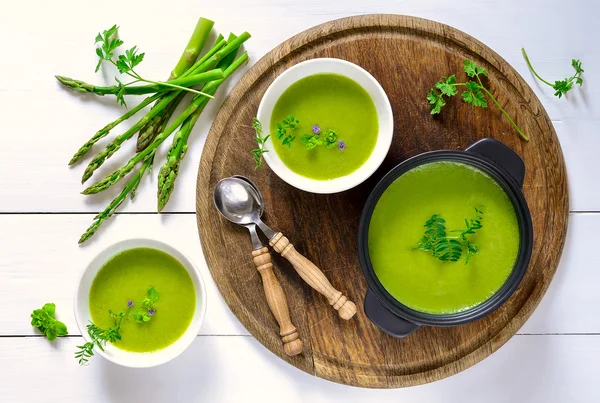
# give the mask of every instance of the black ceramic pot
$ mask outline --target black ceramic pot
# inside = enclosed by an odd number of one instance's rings
[[[434,151],[418,155],[403,162],[391,170],[376,186],[368,198],[362,214],[359,228],[358,241],[360,262],[368,283],[368,288],[364,303],[365,312],[369,319],[383,331],[395,337],[405,337],[423,325],[438,326],[454,326],[468,323],[486,316],[502,305],[516,290],[525,274],[531,256],[533,244],[533,233],[531,217],[522,189],[525,173],[524,163],[518,155],[503,143],[490,138],[486,138],[477,142],[464,151]],[[490,298],[472,309],[458,313],[441,315],[425,313],[411,309],[395,299],[384,288],[373,270],[368,249],[368,231],[374,209],[382,194],[395,180],[406,172],[420,165],[436,161],[456,161],[476,167],[492,176],[504,190],[512,202],[517,216],[520,234],[520,243],[518,256],[512,272],[502,287]]]

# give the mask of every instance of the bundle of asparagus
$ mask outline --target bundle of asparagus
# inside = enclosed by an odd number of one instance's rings
[[[94,222],[79,239],[80,244],[91,238],[105,220],[111,217],[129,195],[132,200],[144,174],[151,171],[156,151],[162,143],[175,133],[165,162],[158,173],[158,212],[165,207],[173,190],[181,162],[186,153],[188,141],[193,128],[205,107],[223,82],[248,61],[247,53],[236,56],[240,47],[251,36],[246,32],[238,36],[230,34],[226,41],[220,34],[215,43],[205,55],[198,59],[200,53],[214,24],[211,20],[200,18],[186,48],[167,81],[153,81],[141,77],[134,69],[143,60],[144,54],[139,54],[135,46],[116,58],[113,51],[124,43],[118,37],[118,27],[114,26],[95,37],[100,46],[95,50],[100,59],[96,72],[104,60],[115,65],[121,73],[132,77],[133,81],[124,84],[116,78],[117,84],[113,86],[103,87],[61,76],[55,76],[60,83],[78,92],[88,92],[100,95],[115,95],[119,103],[125,105],[124,95],[153,94],[101,129],[76,152],[68,165],[74,164],[87,154],[94,144],[106,136],[116,126],[152,104],[151,109],[132,127],[116,137],[90,161],[83,174],[82,183],[88,180],[101,165],[117,151],[123,143],[138,133],[136,153],[125,165],[83,191],[86,195],[98,193],[112,186],[129,174],[141,163],[140,167],[116,198],[94,218]],[[176,108],[188,92],[194,93],[194,97],[184,111],[171,121]],[[199,91],[191,87],[201,86]],[[146,84],[134,85],[141,82]]]

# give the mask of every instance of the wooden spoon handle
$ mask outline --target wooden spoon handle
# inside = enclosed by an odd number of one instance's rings
[[[338,312],[341,318],[347,320],[353,317],[356,312],[356,305],[340,292],[334,288],[320,269],[308,259],[299,253],[286,237],[280,231],[269,241],[274,250],[289,261],[305,282],[318,292],[326,297],[328,301]]]
[[[253,261],[257,268],[261,276],[263,284],[265,296],[269,307],[280,327],[280,335],[284,345],[284,351],[289,356],[293,356],[302,352],[303,348],[303,342],[299,339],[299,335],[296,328],[291,321],[288,304],[285,295],[281,286],[274,274],[270,254],[268,248],[265,247],[252,251]]]

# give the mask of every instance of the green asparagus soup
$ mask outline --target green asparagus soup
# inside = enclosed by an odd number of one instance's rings
[[[383,193],[374,210],[369,228],[368,241],[370,258],[377,277],[388,292],[401,303],[418,311],[435,314],[449,314],[467,310],[485,301],[500,289],[511,273],[518,254],[519,244],[519,227],[514,207],[507,195],[492,177],[478,169],[466,164],[454,162],[435,162],[422,165],[403,174]],[[458,261],[439,260],[446,250],[439,249],[437,256],[425,247],[418,248],[428,229],[424,226],[435,214],[446,221],[441,223],[448,236],[460,243],[461,232],[479,216],[482,227],[464,237],[476,248],[466,263],[467,249],[463,251]],[[434,225],[434,234],[438,227]]]
[[[328,180],[347,175],[355,171],[367,161],[376,144],[379,126],[375,105],[369,94],[358,84],[350,78],[335,74],[315,74],[299,80],[289,87],[277,101],[273,110],[270,123],[271,138],[276,152],[284,164],[297,174],[313,179]],[[277,138],[277,125],[282,123],[290,114],[300,121],[295,129],[287,131],[297,137],[290,145],[284,145],[282,139]],[[306,140],[310,136],[325,143],[311,148],[307,147]],[[336,134],[330,139],[325,137],[332,132]]]
[[[99,327],[107,329],[115,325],[115,319],[110,316],[109,310],[115,313],[128,312],[121,326],[121,339],[113,344],[120,349],[135,352],[151,352],[167,347],[178,339],[187,329],[195,312],[196,298],[194,285],[188,272],[180,262],[165,252],[150,248],[134,248],[122,252],[114,256],[101,268],[92,284],[89,299],[89,304],[92,320]],[[152,307],[151,320],[140,323],[133,319],[138,309],[148,313],[148,309],[141,304],[151,287],[157,291],[158,298]]]

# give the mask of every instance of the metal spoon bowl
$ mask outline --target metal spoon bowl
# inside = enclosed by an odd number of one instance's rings
[[[252,183],[245,178],[235,177],[225,178],[218,182],[214,190],[213,196],[214,204],[219,211],[227,220],[240,225],[248,225],[260,220],[264,207],[262,201],[262,197],[255,189]]]

